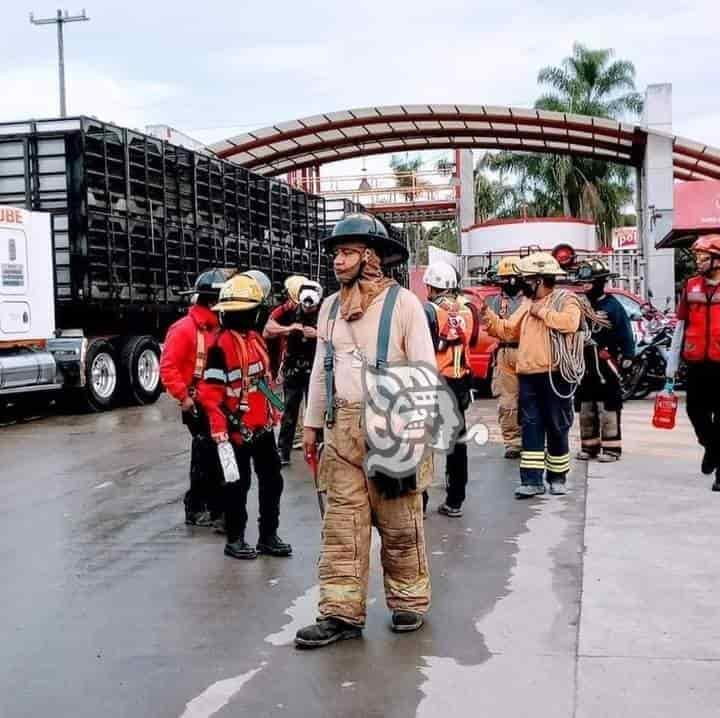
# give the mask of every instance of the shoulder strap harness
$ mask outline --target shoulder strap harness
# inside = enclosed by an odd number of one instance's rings
[[[379,369],[387,366],[387,359],[389,347],[389,341],[392,325],[392,316],[401,285],[394,284],[389,287],[384,300],[379,324],[377,345],[375,366]],[[334,346],[332,340],[332,329],[328,333],[324,363],[326,390],[326,424],[328,428],[332,427],[335,418],[334,385]],[[339,308],[339,296],[336,296],[331,306],[328,318],[328,326],[333,321],[333,329],[336,321]]]

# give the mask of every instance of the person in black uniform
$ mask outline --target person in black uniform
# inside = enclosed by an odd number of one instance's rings
[[[619,460],[622,450],[621,416],[622,404],[621,371],[631,363],[635,350],[632,328],[627,313],[616,298],[605,291],[607,280],[612,276],[607,266],[601,260],[593,260],[580,264],[575,281],[587,286],[585,294],[598,318],[591,323],[591,340],[586,345],[584,350],[586,371],[575,397],[575,408],[580,414],[581,449],[576,458],[583,460],[597,459],[601,462],[607,463]]]
[[[284,410],[278,441],[278,447],[282,466],[289,465],[301,402],[307,395],[310,377],[317,341],[317,317],[323,294],[322,287],[315,281],[303,278],[302,282],[290,293],[287,301],[273,310],[263,332],[263,336],[266,340],[284,337],[286,344],[280,374],[283,378]]]

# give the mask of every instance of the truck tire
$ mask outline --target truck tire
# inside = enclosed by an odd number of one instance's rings
[[[145,405],[155,403],[163,389],[160,378],[159,364],[160,360],[160,346],[154,338],[147,335],[141,336],[129,336],[121,347],[120,356],[121,385],[124,400],[133,405]]]
[[[99,412],[108,410],[113,407],[117,400],[119,389],[119,382],[116,353],[111,343],[103,339],[92,340],[88,347],[84,364],[85,380],[85,386],[72,391],[72,403],[78,408],[87,412]]]

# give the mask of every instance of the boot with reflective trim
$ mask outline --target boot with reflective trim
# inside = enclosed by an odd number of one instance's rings
[[[553,481],[549,483],[549,493],[552,495],[564,495],[568,492],[564,481]]]
[[[362,631],[360,627],[345,622],[334,618],[326,618],[324,619],[318,619],[316,623],[303,628],[297,631],[295,639],[296,646],[303,648],[315,648],[325,646],[338,641],[352,639],[361,637]]]
[[[438,509],[439,513],[451,518],[459,518],[463,516],[463,511],[461,507],[453,507],[447,504],[448,503],[443,503]]]

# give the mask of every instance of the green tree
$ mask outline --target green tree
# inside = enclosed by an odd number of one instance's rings
[[[543,216],[568,215],[596,221],[601,242],[609,244],[613,228],[621,223],[621,210],[632,198],[631,174],[629,168],[611,163],[582,157],[528,154],[501,152],[488,159],[488,167],[502,173],[511,173],[517,177],[516,190],[520,197],[519,202],[528,206],[530,215]],[[632,63],[624,60],[613,60],[613,51],[609,49],[592,50],[576,42],[571,56],[564,59],[561,65],[542,68],[538,74],[538,82],[546,87],[546,91],[534,104],[538,109],[611,118],[617,118],[640,113],[643,99],[635,90],[635,69]]]
[[[488,153],[484,153],[478,160],[475,166],[474,173],[475,221],[485,222],[491,219],[515,216],[522,208],[522,198],[514,186],[508,183],[505,172],[501,170],[496,178],[489,176],[487,171],[491,168],[493,157]]]
[[[396,186],[408,190],[404,193],[407,201],[413,201],[415,198],[414,188],[422,187],[425,183],[417,178],[416,173],[421,169],[423,162],[421,156],[416,156],[412,158],[407,156],[404,158],[393,154],[390,161],[390,166],[395,175],[396,182]]]

